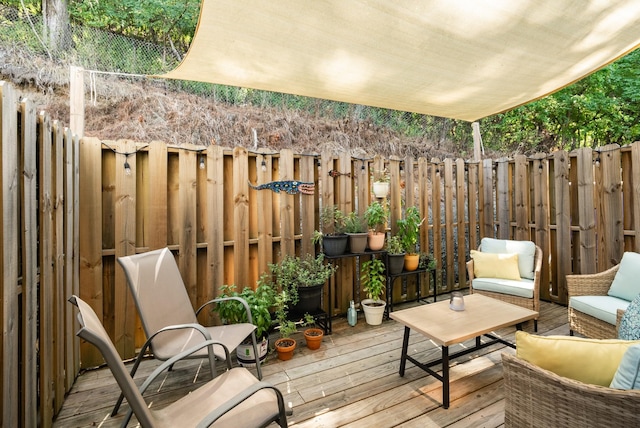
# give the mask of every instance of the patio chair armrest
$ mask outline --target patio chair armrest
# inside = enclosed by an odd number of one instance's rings
[[[606,295],[617,272],[620,265],[616,265],[609,269],[599,273],[591,274],[566,275],[566,279],[568,296],[589,296]]]
[[[473,259],[470,259],[470,260],[466,262],[466,267],[469,281],[469,285],[471,288],[471,284],[474,278],[475,278],[474,271],[474,263]]]
[[[616,318],[616,331],[618,331],[620,324],[622,318],[625,312],[625,310],[623,309],[617,309]]]
[[[277,398],[280,416],[282,417],[286,414],[292,414],[285,409],[283,396],[279,389],[272,385],[263,381],[257,383],[252,385],[236,395],[205,416],[197,425],[197,428],[204,428],[208,427],[225,414],[256,393],[264,389],[272,389],[275,393]]]
[[[174,364],[205,347],[211,347],[215,345],[221,346],[224,350],[227,361],[230,359],[230,354],[228,348],[221,342],[214,340],[207,340],[199,344],[180,353],[165,361],[152,372],[139,389],[141,394],[143,394],[152,382],[164,371],[170,368]]]
[[[224,301],[235,300],[239,302],[244,306],[248,319],[248,323],[252,324],[251,310],[248,304],[245,299],[238,297],[233,296],[227,297],[216,298],[209,301],[205,303],[198,308],[196,312],[196,317],[203,308],[207,306],[215,303],[219,303]]]

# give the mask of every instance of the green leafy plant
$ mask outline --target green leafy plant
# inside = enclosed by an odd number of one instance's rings
[[[363,233],[367,232],[367,222],[364,215],[359,215],[355,212],[351,212],[346,216],[345,221],[345,229],[346,233]]]
[[[379,201],[374,201],[369,205],[365,211],[365,218],[367,222],[368,227],[372,230],[378,232],[384,232],[384,227],[386,223],[389,214],[388,209],[385,204]]]
[[[386,183],[390,182],[390,177],[389,172],[387,168],[385,168],[381,171],[372,171],[371,180],[375,182],[382,182]]]
[[[418,241],[420,227],[424,219],[421,219],[418,207],[412,206],[405,209],[405,218],[397,220],[398,232],[404,251],[408,254],[416,254],[416,245]]]
[[[404,253],[404,249],[401,241],[399,236],[395,235],[391,237],[387,241],[386,245],[386,249],[389,254],[402,254]]]
[[[435,259],[431,254],[423,252],[420,252],[419,255],[419,266],[418,264],[419,269],[425,269],[429,271],[432,271],[436,269],[436,263]]]
[[[333,274],[337,270],[337,266],[328,263],[324,263],[324,254],[319,254],[315,257],[309,253],[302,257],[286,255],[279,263],[269,264],[269,274],[265,277],[264,281],[270,284],[273,288],[279,292],[285,292],[285,296],[289,299],[288,304],[295,305],[298,301],[298,287],[308,287],[325,283]]]
[[[361,282],[363,285],[363,289],[369,299],[379,300],[384,293],[386,288],[386,277],[384,273],[385,267],[381,259],[371,259],[371,260],[364,262],[361,268]]]
[[[289,296],[286,290],[281,290],[275,297],[275,314],[276,320],[279,326],[278,331],[281,338],[288,338],[297,331],[297,327],[294,321],[288,319],[288,309],[291,302],[291,296]]]
[[[327,205],[322,208],[320,215],[320,219],[323,234],[328,235],[336,235],[345,233],[346,221],[347,216],[334,205]]]
[[[235,285],[224,285],[220,288],[221,293],[218,297],[224,298],[233,297],[239,297],[245,300],[249,306],[251,312],[252,322],[256,327],[256,336],[260,338],[267,335],[272,325],[271,308],[276,304],[275,292],[271,286],[260,280],[259,279],[256,291],[249,287],[245,287],[239,294]],[[236,300],[225,300],[217,304],[213,310],[217,312],[222,320],[227,323],[232,324],[248,322],[247,314],[242,303]]]

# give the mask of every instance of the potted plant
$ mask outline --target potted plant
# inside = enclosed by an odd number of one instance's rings
[[[359,215],[352,211],[345,219],[345,231],[349,238],[349,248],[351,253],[361,253],[366,250],[368,238],[368,234],[367,221],[363,215]]]
[[[313,350],[317,350],[321,345],[324,335],[324,331],[316,326],[315,318],[307,312],[304,316],[303,326],[307,327],[303,333],[305,338],[306,344],[308,349]]]
[[[418,268],[420,269],[424,269],[428,271],[434,271],[436,268],[436,263],[435,259],[431,254],[423,252],[419,252],[419,263]]]
[[[397,220],[398,232],[405,254],[405,269],[409,271],[417,270],[419,261],[419,256],[416,250],[416,246],[418,241],[420,227],[424,219],[421,219],[418,207],[413,206],[406,208],[404,218]]]
[[[256,338],[260,342],[258,351],[260,362],[264,360],[268,352],[268,342],[269,334],[272,324],[271,308],[275,305],[275,292],[272,287],[260,278],[256,290],[246,286],[239,294],[235,285],[223,285],[220,289],[221,293],[218,297],[222,298],[235,297],[243,298],[249,306],[251,314],[252,322],[256,327]],[[243,305],[238,300],[226,300],[216,304],[213,310],[217,312],[224,323],[231,324],[249,322]],[[236,348],[238,362],[243,366],[248,367],[256,366],[251,340],[247,339]]]
[[[366,322],[371,325],[381,325],[386,303],[379,298],[384,294],[386,287],[386,277],[384,273],[385,267],[381,259],[372,259],[362,264],[361,272],[361,283],[368,298],[361,301],[365,315]]]
[[[275,305],[276,309],[275,313],[280,338],[275,341],[274,346],[278,359],[285,361],[290,360],[292,357],[297,344],[296,340],[290,336],[297,331],[296,323],[288,319],[288,309],[291,299],[286,290],[281,290],[276,296],[276,301]]]
[[[390,237],[386,245],[388,264],[387,269],[388,267],[389,274],[393,275],[401,273],[403,269],[404,265],[404,257],[405,253],[399,236],[395,235]]]
[[[309,253],[302,257],[286,255],[278,264],[269,264],[270,275],[266,278],[273,282],[272,288],[285,292],[289,300],[288,305],[292,313],[301,315],[307,312],[315,312],[320,308],[322,292],[325,283],[338,268],[324,261],[324,254],[319,254],[315,257]]]
[[[388,210],[385,204],[379,201],[374,201],[369,205],[365,211],[365,218],[369,227],[368,240],[368,245],[371,250],[375,251],[380,250],[384,247],[385,231],[385,226],[388,216]]]
[[[320,216],[321,231],[314,231],[312,241],[317,244],[321,244],[325,254],[329,256],[335,256],[343,254],[346,250],[348,242],[348,237],[345,232],[346,223],[345,222],[346,217],[343,212],[332,205],[327,205],[322,208]]]
[[[374,196],[379,199],[384,198],[389,194],[390,188],[390,179],[389,174],[386,168],[384,170],[374,174],[372,189]]]

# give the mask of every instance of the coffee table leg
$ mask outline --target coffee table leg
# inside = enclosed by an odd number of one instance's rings
[[[399,374],[402,378],[404,376],[406,364],[408,345],[410,331],[409,327],[405,326],[404,333],[402,349],[401,357],[401,361],[399,370]]]
[[[445,409],[449,409],[450,400],[449,377],[449,357],[448,346],[442,346],[442,371],[443,395],[443,406]]]

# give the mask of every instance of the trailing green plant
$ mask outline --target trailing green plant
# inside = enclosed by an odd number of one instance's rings
[[[285,292],[285,296],[289,299],[289,304],[294,305],[298,302],[298,287],[308,287],[323,284],[330,278],[337,269],[337,267],[329,263],[324,263],[324,255],[320,253],[315,257],[309,253],[302,257],[287,255],[278,263],[269,264],[269,273],[265,277],[264,281],[269,283],[273,288],[279,292]]]
[[[414,206],[406,208],[404,218],[397,220],[398,232],[403,248],[407,254],[416,254],[416,246],[419,236],[419,230],[421,225],[424,220],[420,218],[420,214],[418,208]]]
[[[386,277],[384,273],[385,267],[381,259],[372,259],[363,263],[361,269],[361,282],[363,286],[363,290],[369,299],[379,300],[384,293],[386,288]]]
[[[297,331],[297,327],[294,321],[288,319],[288,309],[291,302],[291,297],[286,290],[281,290],[275,297],[275,313],[276,321],[279,326],[278,330],[281,338],[288,338]]]
[[[429,271],[434,271],[436,268],[436,263],[435,259],[431,254],[423,252],[419,252],[419,263],[418,268],[421,269],[425,269]]]
[[[272,324],[271,309],[276,304],[276,295],[275,290],[261,279],[258,283],[256,290],[246,286],[239,294],[235,285],[224,285],[220,287],[221,294],[217,297],[223,298],[234,297],[239,297],[245,300],[249,306],[253,323],[256,327],[256,336],[260,338],[268,334]],[[228,324],[232,324],[248,322],[248,318],[244,307],[241,302],[234,300],[225,300],[217,304],[213,310],[218,313],[221,319]]]
[[[401,241],[399,236],[395,235],[389,238],[386,243],[386,249],[389,254],[402,254],[404,253],[404,249]]]
[[[345,218],[345,229],[346,233],[363,233],[367,232],[367,222],[364,215],[360,215],[355,212],[350,212]]]
[[[367,208],[365,211],[365,217],[368,226],[370,230],[377,232],[384,232],[384,227],[387,221],[389,212],[386,204],[379,201],[373,201]]]

